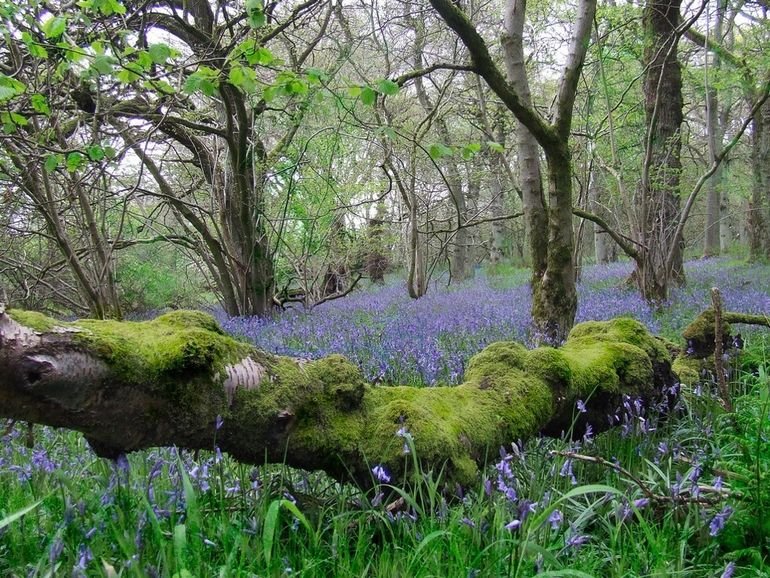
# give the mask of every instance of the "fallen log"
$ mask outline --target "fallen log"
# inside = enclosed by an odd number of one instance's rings
[[[84,321],[64,323],[33,312],[0,309],[0,417],[80,430],[99,456],[115,458],[121,453],[159,446],[210,450],[216,445],[242,462],[257,464],[276,462],[310,470],[324,470],[335,478],[370,485],[373,465],[380,465],[397,480],[411,461],[403,449],[407,431],[421,462],[428,468],[444,469],[449,480],[464,484],[473,482],[490,449],[541,433],[558,434],[575,424],[577,433],[590,422],[596,432],[607,427],[607,417],[627,395],[653,403],[676,382],[668,350],[637,321],[626,319],[578,324],[560,349],[542,347],[531,351],[514,342],[493,343],[470,360],[462,385],[443,387],[372,386],[366,383],[359,369],[339,354],[312,361],[272,355],[225,335],[212,317],[198,311],[176,311],[146,322]],[[587,412],[576,414],[575,403],[584,399]]]

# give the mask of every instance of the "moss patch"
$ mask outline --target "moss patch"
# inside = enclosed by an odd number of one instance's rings
[[[12,319],[21,325],[29,328],[37,332],[43,333],[52,331],[57,327],[67,327],[69,324],[65,322],[60,322],[41,313],[31,311],[11,309],[6,312]]]

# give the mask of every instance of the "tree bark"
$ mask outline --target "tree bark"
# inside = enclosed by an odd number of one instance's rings
[[[642,249],[635,276],[641,293],[647,301],[661,302],[667,299],[670,281],[683,279],[683,238],[674,238],[680,216],[681,133],[680,129],[683,119],[683,105],[681,68],[677,53],[681,0],[648,0],[644,12],[644,24],[646,43],[644,55],[645,69],[643,86],[647,124],[647,140],[641,186],[640,212],[638,219],[639,238]],[[670,271],[666,261],[673,246],[675,254]]]
[[[532,271],[531,283],[534,290],[540,283],[546,271],[548,248],[548,215],[541,174],[538,142],[534,136],[518,118],[516,124],[517,147],[523,210],[525,219],[525,234],[528,239]],[[525,106],[532,108],[533,104],[525,64],[523,48],[523,31],[525,20],[526,0],[509,0],[506,6],[504,22],[504,32],[501,39],[504,51],[507,77],[512,87],[517,93]]]
[[[276,462],[311,470],[323,470],[337,479],[372,484],[371,466],[381,464],[397,481],[413,461],[404,452],[406,431],[412,439],[415,453],[425,467],[446,471],[447,480],[467,485],[478,480],[478,469],[500,445],[544,432],[558,434],[569,429],[577,415],[576,436],[590,423],[595,431],[606,428],[607,417],[628,395],[652,404],[675,382],[667,349],[632,318],[576,325],[562,349],[545,347],[529,351],[515,342],[495,342],[470,360],[463,384],[453,387],[379,387],[366,384],[359,370],[338,354],[312,362],[271,355],[226,336],[208,314],[180,310],[143,323],[85,320],[67,324],[29,311],[0,311],[0,417],[81,430],[98,455],[115,458],[122,453],[168,444],[191,449],[211,449],[216,445],[244,463]],[[575,413],[576,400],[585,400],[588,413]]]
[[[718,52],[714,52],[712,57],[706,49],[705,59],[707,68],[706,104],[709,163],[712,164],[717,161],[717,156],[720,152],[724,131],[719,105],[719,99],[714,82],[718,82],[718,77],[721,67],[721,60]],[[723,166],[721,162],[707,184],[706,211],[706,218],[704,236],[704,257],[716,256],[720,254],[722,248],[721,243],[722,192]],[[714,28],[714,36],[717,42],[722,43],[724,17],[726,8],[725,0],[719,0],[717,4]],[[712,70],[714,71],[711,75],[707,74]]]
[[[757,261],[770,259],[770,99],[762,105],[752,122],[752,160],[753,182],[751,200],[749,206],[749,258],[753,261]]]
[[[591,171],[589,183],[589,202],[592,212],[603,219],[609,218],[609,211],[604,207],[606,189],[605,184],[605,176],[601,168],[595,162]],[[595,258],[597,264],[604,264],[617,261],[617,246],[605,229],[597,223],[592,223],[594,240]]]

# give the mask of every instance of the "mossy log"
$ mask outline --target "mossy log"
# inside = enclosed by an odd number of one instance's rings
[[[337,479],[371,483],[371,466],[381,463],[397,480],[409,462],[399,430],[410,432],[416,453],[426,467],[444,468],[451,481],[472,483],[489,450],[496,452],[500,445],[540,433],[559,433],[572,425],[576,400],[584,400],[589,411],[578,416],[576,432],[590,421],[596,431],[607,427],[607,415],[619,405],[624,394],[652,402],[675,383],[669,354],[663,344],[632,318],[576,325],[563,347],[528,350],[516,342],[495,342],[471,359],[462,385],[447,387],[372,386],[366,383],[359,369],[337,354],[313,362],[272,355],[225,335],[212,317],[198,311],[177,311],[142,323],[84,320],[66,324],[34,312],[0,310],[0,416],[82,431],[98,455],[109,457],[154,446],[211,449],[216,445],[243,463],[281,462],[309,470],[324,470]],[[217,429],[218,415],[224,423]]]

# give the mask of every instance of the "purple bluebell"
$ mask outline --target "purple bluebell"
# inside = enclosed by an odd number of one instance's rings
[[[374,467],[371,470],[376,480],[382,483],[388,483],[392,480],[389,475],[382,465],[378,465]]]

